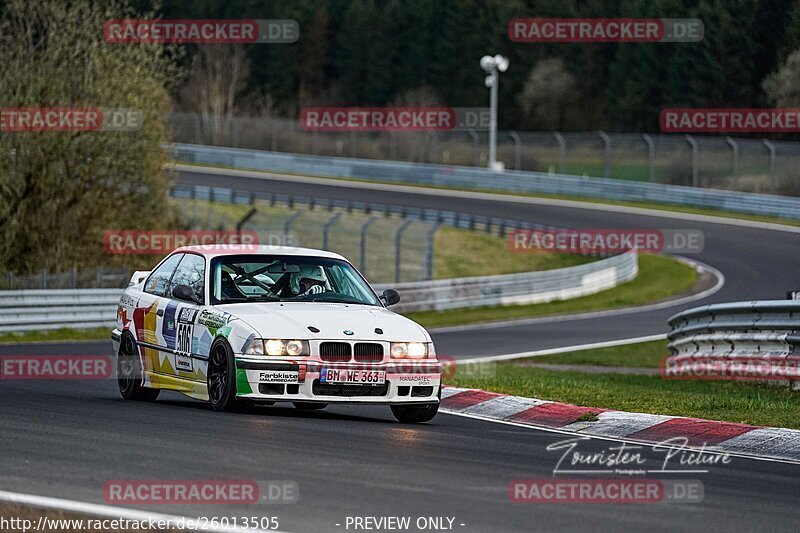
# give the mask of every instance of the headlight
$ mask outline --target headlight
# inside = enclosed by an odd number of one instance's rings
[[[310,350],[308,341],[302,340],[266,339],[264,341],[265,351],[266,355],[273,356],[307,356],[310,354]]]
[[[247,342],[243,349],[243,353],[249,355],[264,355],[264,344],[262,339],[250,338]]]
[[[390,354],[392,359],[402,359],[406,358],[413,359],[423,359],[435,354],[432,343],[408,342],[393,342],[390,347]]]

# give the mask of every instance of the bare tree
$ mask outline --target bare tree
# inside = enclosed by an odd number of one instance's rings
[[[762,86],[769,100],[777,107],[795,107],[800,106],[800,49],[791,53],[779,70],[767,77],[762,84]]]
[[[554,58],[543,60],[537,63],[530,73],[522,91],[517,96],[517,102],[529,118],[533,120],[536,126],[545,129],[563,129],[565,125],[568,106],[577,102],[580,97],[575,77],[567,71],[561,59]]]
[[[238,105],[242,99],[242,93],[246,88],[250,73],[250,62],[243,47],[238,44],[233,45],[208,45],[200,47],[194,59],[191,74],[180,92],[181,99],[188,108],[200,113],[202,128],[213,144],[221,144],[225,136],[229,135],[233,117]]]

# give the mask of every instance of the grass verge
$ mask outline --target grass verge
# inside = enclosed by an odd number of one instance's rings
[[[408,313],[405,315],[426,327],[436,327],[551,315],[584,312],[641,305],[656,302],[691,289],[697,279],[697,272],[690,267],[671,258],[664,256],[641,254],[639,258],[640,273],[634,280],[610,289],[586,297],[539,304],[473,308],[442,311],[428,311]]]
[[[520,365],[541,364],[554,364],[581,365],[606,367],[659,368],[664,358],[668,355],[667,340],[649,342],[610,347],[533,357],[514,360],[514,364]]]
[[[62,328],[42,331],[16,332],[0,333],[0,344],[17,343],[25,343],[67,341],[102,340],[110,340],[111,327],[103,327],[99,328],[76,329],[66,328]]]
[[[447,379],[447,384],[458,387],[477,388],[507,394],[563,402],[585,406],[626,411],[693,417],[714,420],[791,428],[800,428],[800,395],[787,387],[761,383],[714,381],[665,380],[658,376],[650,376],[558,371],[539,368],[530,363],[554,363],[648,367],[657,366],[667,353],[665,340],[655,342],[531,358],[497,364],[494,377],[470,377],[457,374]]]

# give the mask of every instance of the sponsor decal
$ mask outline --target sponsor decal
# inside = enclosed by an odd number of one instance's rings
[[[263,383],[299,383],[299,372],[283,371],[260,371],[258,374],[258,382]]]
[[[197,320],[197,324],[216,329],[222,327],[226,324],[229,315],[226,313],[217,313],[204,309]]]

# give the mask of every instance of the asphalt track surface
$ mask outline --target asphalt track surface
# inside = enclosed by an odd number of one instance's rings
[[[722,289],[709,298],[694,303],[651,311],[628,314],[614,313],[601,318],[576,319],[572,317],[559,317],[528,324],[433,333],[438,353],[459,357],[504,354],[667,333],[667,318],[682,309],[708,303],[762,299],[783,299],[787,290],[800,290],[800,233],[785,232],[672,218],[636,215],[623,212],[571,208],[560,205],[546,205],[515,202],[513,198],[503,201],[456,197],[445,192],[434,196],[419,188],[406,188],[408,192],[389,191],[359,187],[344,187],[334,179],[299,183],[290,176],[270,175],[269,179],[234,176],[237,171],[219,170],[219,174],[197,171],[183,171],[178,176],[178,183],[222,187],[267,193],[293,194],[320,198],[392,204],[458,211],[477,215],[501,217],[575,229],[690,229],[703,231],[705,244],[703,252],[687,256],[716,268],[724,274],[726,281]]]
[[[167,392],[154,405],[121,401],[114,381],[3,381],[0,389],[0,489],[103,504],[103,485],[110,479],[229,479],[292,480],[299,484],[300,502],[292,505],[225,506],[134,506],[155,512],[193,516],[278,516],[282,531],[304,532],[355,531],[344,527],[348,516],[371,516],[454,517],[454,531],[482,532],[507,531],[796,531],[800,520],[800,465],[734,457],[730,464],[710,466],[705,474],[649,474],[649,479],[700,479],[704,485],[704,500],[693,504],[531,504],[510,502],[507,488],[513,479],[550,478],[560,454],[545,448],[569,437],[562,434],[441,414],[431,424],[398,425],[386,407],[331,408],[310,414],[287,407],[261,408],[242,414],[215,414],[204,404]],[[500,203],[454,198],[446,201],[449,209],[571,227],[700,229],[705,232],[705,250],[695,258],[721,270],[728,280],[712,298],[697,303],[782,297],[785,290],[797,288],[797,234],[553,206],[519,204],[510,199]],[[681,307],[626,315],[434,334],[439,353],[490,355],[666,332],[665,319]],[[403,194],[294,183],[288,178],[266,181],[183,173],[182,182],[230,187],[434,207],[442,206],[442,199],[419,192]],[[0,354],[109,354],[110,342],[2,346]],[[593,438],[580,446],[586,452],[601,452],[618,443]],[[647,449],[648,468],[658,468],[665,453]]]

